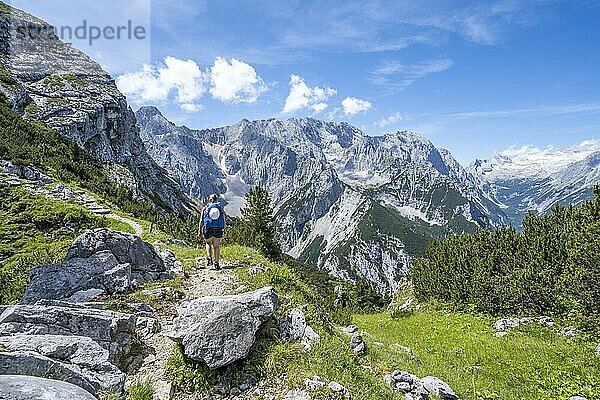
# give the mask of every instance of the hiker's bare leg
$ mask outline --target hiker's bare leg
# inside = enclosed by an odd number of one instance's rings
[[[214,259],[216,264],[219,264],[220,254],[220,238],[213,237],[212,239],[213,239],[214,256],[215,258]]]
[[[207,257],[210,259],[212,259],[212,251],[211,244],[213,239],[212,237],[207,239],[206,240],[206,247]]]

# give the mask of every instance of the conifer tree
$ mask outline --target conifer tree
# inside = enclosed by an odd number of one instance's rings
[[[243,224],[248,238],[249,244],[256,248],[269,258],[273,260],[280,260],[282,256],[280,244],[276,234],[273,212],[271,205],[271,200],[267,191],[263,187],[257,186],[249,190],[245,197],[245,207],[241,209]]]

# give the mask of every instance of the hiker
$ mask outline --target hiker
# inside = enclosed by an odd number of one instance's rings
[[[202,210],[199,226],[198,234],[199,238],[203,235],[206,241],[207,261],[207,266],[209,267],[213,265],[213,253],[214,255],[214,266],[216,270],[220,269],[219,261],[220,257],[220,251],[219,244],[225,230],[226,213],[225,212],[222,205],[218,202],[218,197],[215,193],[208,196],[208,204],[206,204]]]

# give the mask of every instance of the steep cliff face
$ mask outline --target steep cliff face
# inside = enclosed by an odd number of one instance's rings
[[[118,90],[111,76],[89,57],[71,46],[60,41],[54,34],[49,24],[18,9],[10,8],[9,12],[0,12],[0,90],[14,105],[14,109],[22,114],[25,118],[42,121],[65,137],[76,142],[84,149],[107,165],[117,180],[131,184],[137,196],[150,198],[164,209],[183,212],[187,211],[191,204],[190,200],[181,194],[179,183],[167,174],[147,153],[141,139],[135,117],[125,98]]]
[[[420,254],[431,238],[449,232],[468,231],[503,220],[504,216],[474,183],[475,179],[456,162],[448,152],[440,152],[429,142],[413,132],[399,132],[380,137],[371,137],[347,123],[331,123],[308,118],[303,119],[244,121],[227,127],[197,130],[174,126],[153,108],[142,108],[136,114],[151,155],[163,166],[169,169],[183,182],[188,182],[186,189],[201,197],[217,190],[227,202],[229,213],[237,214],[243,203],[243,195],[253,185],[265,186],[272,197],[284,250],[303,261],[314,263],[336,275],[349,279],[364,278],[370,280],[383,292],[395,290],[400,279],[406,275],[411,256]],[[482,204],[492,204],[488,209]]]

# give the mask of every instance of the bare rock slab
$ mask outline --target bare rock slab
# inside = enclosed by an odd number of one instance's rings
[[[42,305],[16,305],[7,307],[0,316],[0,336],[7,336],[19,334],[28,335],[50,335],[83,336],[90,338],[96,342],[103,348],[108,350],[110,361],[119,367],[123,367],[120,362],[130,353],[132,347],[137,340],[135,336],[136,316],[112,311],[91,308]]]
[[[0,375],[0,399],[21,400],[97,400],[95,396],[75,385],[66,382],[37,377],[18,375]]]
[[[91,393],[95,393],[100,390],[107,390],[122,394],[124,390],[125,375],[115,366],[109,362],[109,352],[88,337],[76,336],[36,335],[17,335],[0,337],[0,375],[29,375],[62,380],[76,385]]]
[[[184,313],[175,319],[173,329],[168,336],[173,340],[182,344],[186,355],[192,359],[203,362],[212,369],[221,367],[247,357],[256,339],[256,335],[261,325],[270,319],[278,311],[279,303],[275,290],[271,287],[266,287],[255,291],[231,296],[213,296],[201,298],[191,301]]]

